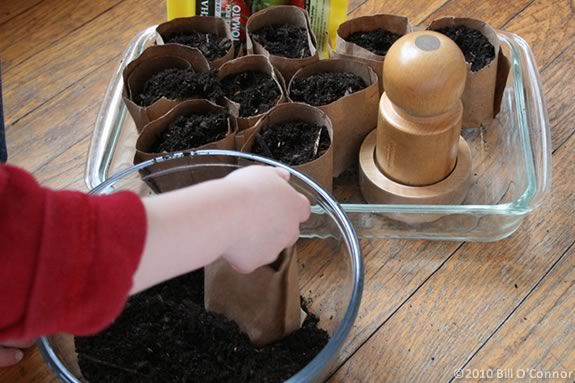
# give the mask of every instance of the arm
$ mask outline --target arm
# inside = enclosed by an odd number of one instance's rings
[[[133,193],[124,192],[108,196],[90,196],[81,192],[53,191],[40,187],[28,173],[10,166],[0,166],[0,280],[0,340],[27,339],[60,331],[85,334],[99,330],[115,318],[122,308],[131,285],[131,277],[138,265],[146,235],[146,217],[141,199]]]
[[[207,182],[188,188],[144,199],[149,224],[145,248],[141,263],[134,277],[133,294],[161,281],[210,264],[222,255],[240,272],[250,272],[259,266],[273,262],[282,249],[295,243],[299,235],[299,223],[308,219],[310,212],[309,201],[288,184],[289,172],[268,167],[252,166],[234,172],[222,179]]]
[[[309,217],[309,201],[288,185],[288,172],[267,167],[254,166],[236,171],[224,178],[142,200],[134,194],[126,192],[105,196],[90,196],[77,192],[55,192],[40,187],[30,175],[16,168],[0,165],[0,305],[0,341],[6,343],[13,339],[28,339],[41,335],[64,331],[80,335],[95,333],[110,323],[122,309],[129,292],[135,293],[160,282],[201,267],[222,256],[240,271],[247,272],[273,261],[283,248],[294,243],[299,235],[299,224]]]

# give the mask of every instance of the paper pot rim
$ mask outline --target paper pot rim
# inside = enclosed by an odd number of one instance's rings
[[[313,71],[317,68],[329,67],[331,63],[337,64],[341,63],[348,64],[352,67],[357,67],[359,73],[359,67],[362,70],[366,70],[369,77],[369,81],[366,87],[355,92],[341,97],[327,104],[317,105],[309,105],[320,109],[331,106],[342,100],[346,100],[351,97],[357,97],[371,91],[370,88],[379,84],[379,78],[374,69],[369,65],[363,62],[349,58],[328,58],[330,59],[321,60],[299,69],[293,76],[289,82],[286,91],[287,100],[291,103],[302,103],[304,102],[295,101],[290,97],[293,81],[298,78],[306,78],[314,74],[330,72],[335,73],[342,72],[337,70],[332,71],[328,70]],[[349,72],[360,76],[365,82],[365,78],[361,74],[354,72]],[[310,71],[306,76],[301,76],[301,74]]]
[[[435,19],[430,22],[426,29],[432,31],[436,31],[439,29],[451,26],[465,26],[471,29],[479,31],[489,42],[494,47],[495,56],[486,65],[479,69],[474,71],[471,69],[472,63],[465,61],[470,75],[481,72],[494,65],[497,65],[498,58],[500,51],[500,46],[499,39],[495,30],[492,26],[482,20],[470,17],[443,16]]]
[[[200,146],[195,148],[190,148],[186,150],[198,150],[210,148],[227,139],[233,138],[237,129],[232,117],[229,113],[227,109],[208,100],[202,99],[192,99],[179,103],[169,111],[161,117],[145,125],[138,137],[135,146],[136,152],[134,158],[134,164],[139,163],[153,157],[161,156],[182,150],[155,152],[149,151],[157,141],[160,134],[168,128],[172,122],[180,116],[189,113],[200,112],[220,111],[228,114],[228,129],[226,135],[220,139]]]
[[[279,70],[275,68],[267,56],[262,54],[250,54],[252,55],[241,56],[225,63],[220,67],[217,76],[220,81],[230,76],[249,71],[258,71],[270,75],[280,90],[280,94],[272,107],[268,110],[255,115],[247,116],[239,116],[240,104],[224,95],[224,98],[229,105],[231,105],[230,112],[237,113],[236,119],[242,122],[246,121],[251,127],[263,116],[267,113],[274,107],[286,101],[287,95],[285,87],[285,82]],[[228,72],[225,70],[233,66]],[[247,66],[252,68],[245,69]],[[256,69],[258,67],[263,70]],[[240,129],[244,130],[248,128]]]

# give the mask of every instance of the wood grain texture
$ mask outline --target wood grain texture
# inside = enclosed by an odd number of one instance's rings
[[[430,14],[448,2],[448,0],[408,0],[386,1],[369,0],[349,15],[349,17],[355,17],[367,15],[371,15],[380,13],[395,14],[408,17],[412,25],[417,25],[426,18]]]
[[[573,243],[575,238],[575,196],[570,175],[575,174],[575,136],[557,154],[554,169],[554,192],[543,208],[528,218],[518,232],[511,238],[494,243],[466,243],[427,281],[421,285],[419,289],[341,368],[331,381],[335,382],[386,381],[445,381],[451,379],[455,370],[463,366],[473,354],[523,301],[528,293]],[[575,370],[575,359],[564,359],[565,366]]]
[[[0,39],[0,52],[2,52],[3,71],[9,71],[11,67],[26,60],[90,21],[118,4],[122,0],[102,0],[98,1],[82,0],[45,0],[26,12],[14,17],[7,22],[0,25],[0,35],[4,38]]]
[[[10,1],[0,1],[0,25],[12,19],[17,16],[26,12],[33,8],[35,5],[42,2],[42,0],[28,0]]]
[[[117,60],[110,61],[71,86],[37,109],[35,113],[30,114],[7,127],[6,135],[10,160],[31,172],[41,172],[41,168],[56,158],[84,137],[91,135],[99,108],[108,82],[108,74],[113,72],[118,64]],[[82,153],[87,153],[87,147],[81,149]],[[30,156],[30,152],[34,152],[35,156]],[[52,187],[56,186],[48,184]]]
[[[504,26],[505,30],[516,33],[522,37],[530,44],[540,69],[544,68],[565,49],[571,45],[575,36],[575,0],[536,0],[528,6],[506,24]]]
[[[450,1],[445,4],[436,10],[423,21],[422,24],[428,24],[435,19],[446,16],[468,17],[475,18],[480,17],[482,21],[486,22],[494,27],[500,27],[506,23],[531,4],[535,0],[511,0],[505,2],[505,6],[500,6],[495,12],[493,3],[489,1],[465,0]]]
[[[112,59],[118,57],[132,38],[140,31],[165,19],[164,2],[152,0],[140,1],[126,0],[103,15],[54,43],[48,50],[44,50],[4,74],[5,119],[9,125],[41,105]]]
[[[463,244],[455,242],[397,241],[362,241],[366,271],[365,291],[358,318],[338,358],[336,367],[343,364],[331,381],[420,381],[449,380],[455,368],[519,367],[575,369],[573,337],[575,330],[572,315],[574,304],[573,282],[575,223],[573,216],[575,205],[575,135],[575,113],[571,99],[575,88],[573,1],[513,0],[506,2],[464,0],[399,1],[351,0],[351,16],[387,12],[409,16],[414,24],[447,14],[472,16],[520,34],[530,43],[541,69],[552,132],[554,155],[554,187],[552,199],[528,219],[512,238],[492,244]],[[95,119],[107,83],[121,53],[130,39],[145,27],[163,21],[165,16],[164,1],[124,1],[93,19],[95,4],[80,11],[81,17],[65,25],[38,22],[39,50],[19,49],[29,41],[15,41],[9,48],[14,65],[4,75],[6,110],[9,124],[7,132],[11,162],[32,171],[42,184],[56,188],[85,189],[83,178],[86,156]],[[13,368],[0,370],[0,383],[57,382],[36,350],[29,350],[22,364]],[[32,25],[39,14],[33,10],[52,0],[7,0],[0,3],[0,41],[6,36],[1,24],[14,22],[14,28],[23,28],[18,24]],[[309,266],[328,277],[330,273],[330,264],[324,262]],[[54,7],[54,15],[72,11]],[[487,162],[483,165],[497,167],[497,163]]]
[[[350,0],[348,4],[348,14],[352,13],[354,11],[368,0]]]
[[[524,375],[537,378],[540,373],[556,374],[558,380],[575,381],[575,337],[572,332],[575,324],[575,245],[572,245],[545,277],[528,296],[525,303],[516,310],[472,360],[464,369],[464,373],[473,374],[473,370],[484,371],[499,369],[516,379]],[[546,346],[543,350],[540,345]]]
[[[575,104],[573,101],[573,91],[575,88],[575,66],[572,61],[575,56],[575,43],[572,42],[571,46],[562,52],[543,72],[541,78],[545,95],[545,100],[550,124],[553,128],[552,135],[552,149],[555,150],[571,137],[575,129],[573,122],[575,119]]]

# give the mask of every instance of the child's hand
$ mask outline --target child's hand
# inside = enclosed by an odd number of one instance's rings
[[[251,166],[233,172],[224,179],[233,191],[234,200],[239,208],[237,217],[238,227],[230,233],[229,247],[225,250],[224,258],[240,272],[250,272],[259,267],[273,262],[284,248],[295,244],[299,236],[299,224],[307,220],[310,214],[310,203],[308,199],[290,186],[288,182],[290,176],[288,172],[282,169],[262,166]]]
[[[240,272],[250,272],[259,267],[273,262],[284,248],[295,243],[299,235],[299,224],[308,219],[310,212],[310,202],[288,184],[289,173],[283,170],[265,166],[251,166],[234,171],[226,177],[143,199],[147,217],[147,238],[142,258],[134,277],[134,284],[131,292],[135,293],[163,281],[207,265],[222,256]]]
[[[0,368],[10,366],[15,364],[21,361],[23,357],[23,353],[22,349],[31,347],[35,341],[31,340],[32,341],[23,341],[3,342],[0,346]]]

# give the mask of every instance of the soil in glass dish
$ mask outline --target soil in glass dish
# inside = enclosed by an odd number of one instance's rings
[[[401,37],[401,35],[382,29],[377,29],[372,31],[362,32],[356,32],[349,35],[346,39],[346,41],[356,44],[370,51],[375,54],[382,56],[386,55],[391,45]]]
[[[228,128],[229,114],[222,112],[208,112],[206,113],[193,113],[179,116],[169,124],[168,128],[163,131],[153,150],[154,153],[169,152],[177,151],[196,148],[204,145],[224,138],[228,132]]]
[[[252,153],[268,157],[292,166],[300,165],[314,160],[320,157],[328,150],[331,142],[327,128],[322,126],[300,120],[295,120],[269,126],[258,134],[252,148]]]
[[[223,95],[220,83],[215,75],[211,72],[196,72],[190,69],[184,69],[170,68],[162,71],[155,74],[146,81],[140,94],[139,93],[134,101],[141,106],[148,106],[163,97],[173,100],[181,100],[195,98],[200,98],[207,99],[211,101],[218,102]]]
[[[219,36],[213,33],[206,33],[194,31],[189,31],[191,32],[177,34],[164,38],[164,43],[175,43],[199,49],[208,60],[212,60],[223,57],[228,52],[232,45],[232,41],[226,37]]]
[[[311,55],[308,40],[308,31],[304,28],[288,24],[280,24],[278,25],[267,25],[251,33],[252,38],[262,45],[270,54],[290,58],[303,58]]]
[[[291,84],[290,97],[293,101],[303,102],[315,106],[326,105],[337,100],[342,97],[346,96],[361,90],[368,86],[361,77],[353,73],[345,72],[327,72],[315,74],[304,78],[295,78]]]
[[[240,104],[240,117],[245,117],[254,116],[266,112],[274,106],[281,95],[281,91],[277,83],[269,74],[255,71],[247,71],[225,77],[222,81],[222,85],[226,97]]]
[[[495,48],[483,34],[478,30],[472,29],[463,25],[458,26],[448,27],[436,30],[438,32],[447,36],[457,44],[464,54],[466,62],[471,63],[471,70],[475,72],[480,70],[489,64],[495,57]]]
[[[279,342],[257,349],[252,346],[247,335],[241,333],[235,322],[226,320],[223,316],[205,312],[203,300],[203,271],[200,270],[169,281],[130,298],[123,312],[113,325],[99,334],[91,337],[75,337],[76,348],[82,373],[89,382],[123,383],[130,382],[148,383],[169,382],[283,382],[307,365],[329,341],[329,334],[317,327],[318,319],[309,314],[302,327]]]

